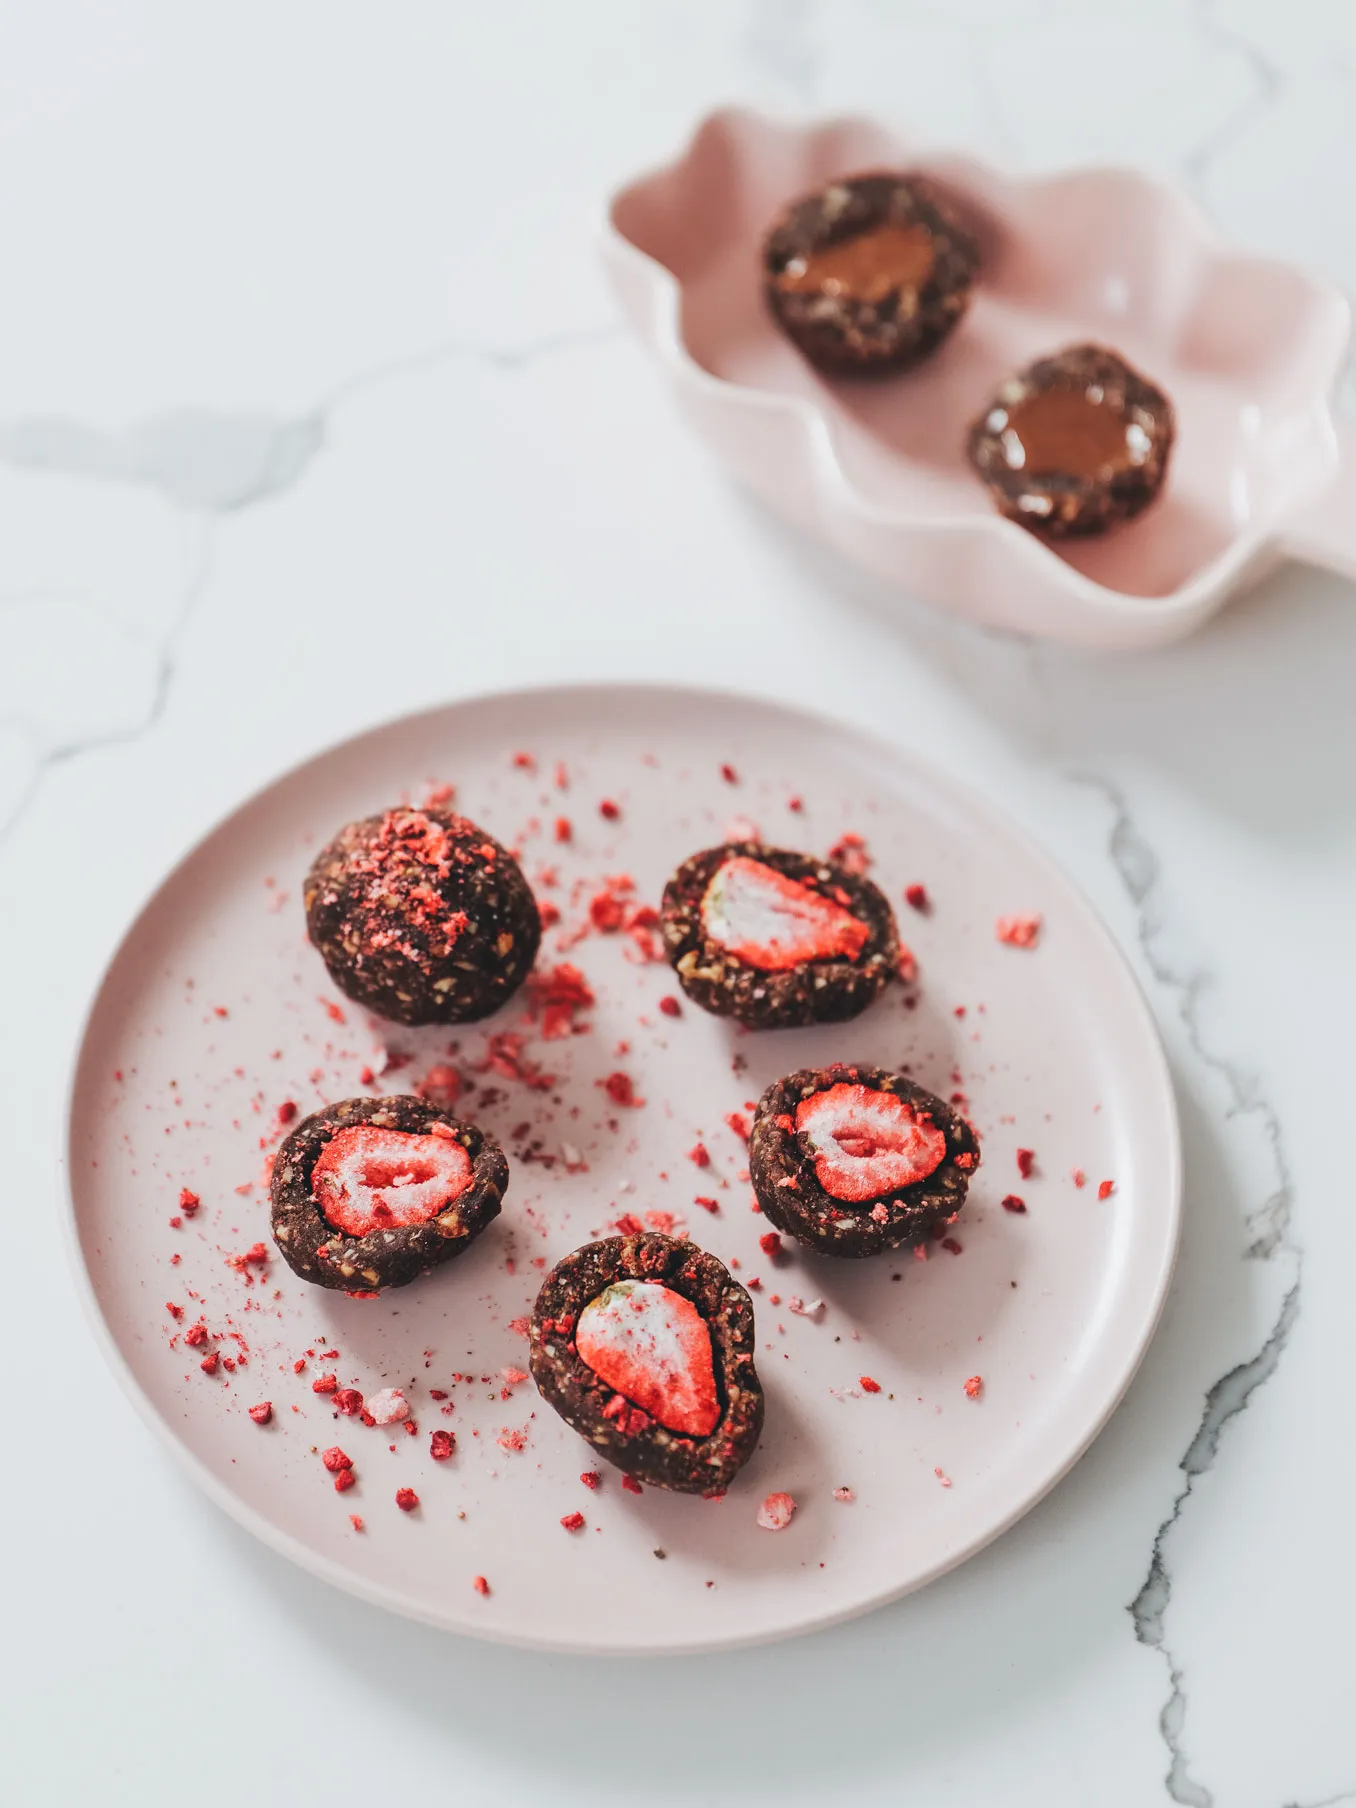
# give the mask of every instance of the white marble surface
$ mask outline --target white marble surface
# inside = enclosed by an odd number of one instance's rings
[[[924,613],[798,543],[729,489],[678,430],[643,359],[618,329],[591,255],[593,209],[607,185],[669,152],[708,104],[735,97],[784,109],[868,108],[1027,168],[1109,157],[1176,174],[1239,240],[1301,259],[1356,288],[1356,12],[1343,0],[684,0],[194,3],[190,0],[53,0],[0,13],[0,871],[6,1174],[0,1796],[6,1803],[579,1802],[815,1802],[1268,1808],[1356,1801],[1356,1739],[1345,1691],[1356,1574],[1348,1532],[1356,1464],[1348,1367],[1356,1235],[1342,1096],[1356,987],[1349,942],[1356,885],[1356,599],[1338,582],[1287,570],[1185,647],[1106,662],[986,636]],[[834,1633],[747,1655],[646,1665],[549,1660],[465,1644],[378,1615],[289,1569],[198,1499],[105,1376],[77,1310],[58,1234],[57,1142],[63,1074],[89,988],[122,925],[170,860],[245,791],[340,734],[410,706],[525,679],[661,675],[729,679],[855,712],[997,796],[1076,876],[1104,911],[1143,977],[1177,1071],[1189,1159],[1185,1249],[1164,1327],[1122,1411],[1071,1479],[999,1545],[924,1594]]]

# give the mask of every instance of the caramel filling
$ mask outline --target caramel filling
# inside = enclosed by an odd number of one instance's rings
[[[776,280],[779,289],[792,293],[819,293],[873,304],[900,290],[916,290],[926,282],[935,264],[935,245],[930,231],[920,224],[905,226],[888,223],[789,261]]]
[[[1008,409],[1001,436],[1007,467],[1033,474],[1061,472],[1083,481],[1096,481],[1126,467],[1142,463],[1151,446],[1147,433],[1118,409],[1090,392],[1060,387],[1038,392]]]

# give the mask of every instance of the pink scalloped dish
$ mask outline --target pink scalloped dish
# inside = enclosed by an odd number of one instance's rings
[[[603,254],[625,316],[659,361],[684,416],[730,472],[796,526],[932,604],[994,626],[1109,650],[1163,644],[1192,631],[1234,592],[1293,556],[1356,577],[1356,456],[1330,411],[1329,392],[1348,346],[1349,306],[1338,292],[1291,266],[1245,254],[1222,243],[1183,193],[1135,173],[1095,169],[1021,180],[960,157],[925,153],[863,119],[790,127],[732,109],[709,117],[678,161],[614,195]],[[888,377],[824,376],[781,331],[764,300],[761,248],[771,225],[794,199],[857,173],[886,170],[922,174],[979,248],[970,307],[932,355]],[[1094,537],[1052,541],[1001,516],[966,458],[966,431],[1011,374],[1068,346],[1088,342],[1113,349],[1171,398],[1177,433],[1161,495],[1142,515]]]

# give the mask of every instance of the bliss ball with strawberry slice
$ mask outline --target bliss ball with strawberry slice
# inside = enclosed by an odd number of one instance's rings
[[[407,1025],[477,1021],[499,1008],[523,983],[535,960],[541,937],[540,913],[520,867],[508,850],[470,820],[446,810],[397,808],[346,825],[316,858],[306,878],[303,895],[309,936],[339,990],[377,1015]]]
[[[556,1264],[541,1288],[530,1323],[530,1370],[544,1400],[603,1457],[642,1483],[684,1493],[722,1494],[757,1445],[763,1418],[763,1392],[755,1369],[753,1308],[749,1295],[718,1259],[687,1241],[654,1234],[610,1238],[581,1247]]]
[[[666,886],[661,906],[661,928],[666,955],[685,993],[703,1009],[759,1029],[842,1021],[859,1015],[897,973],[900,949],[893,911],[884,894],[870,880],[834,862],[753,842],[730,842],[693,855],[680,866]]]
[[[290,1267],[303,1279],[329,1289],[362,1294],[405,1285],[462,1254],[499,1213],[508,1182],[508,1164],[499,1142],[473,1124],[453,1118],[425,1100],[411,1096],[352,1098],[326,1107],[300,1122],[278,1150],[271,1176],[271,1226],[277,1246]]]
[[[953,1222],[965,1201],[969,1181],[979,1164],[978,1140],[970,1124],[944,1101],[898,1072],[855,1065],[801,1070],[773,1083],[759,1101],[749,1143],[749,1176],[762,1212],[772,1224],[811,1248],[834,1257],[862,1257],[925,1242]]]

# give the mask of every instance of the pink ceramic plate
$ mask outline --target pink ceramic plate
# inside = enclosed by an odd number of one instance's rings
[[[662,363],[686,417],[731,470],[794,522],[934,603],[991,624],[1094,646],[1127,647],[1165,642],[1191,631],[1234,590],[1293,554],[1356,576],[1356,460],[1332,421],[1327,396],[1346,349],[1350,311],[1340,294],[1289,267],[1228,250],[1181,193],[1129,172],[1087,171],[1016,182],[965,158],[926,155],[861,119],[798,129],[732,110],[708,118],[679,162],[620,191],[611,205],[605,260],[625,314]],[[970,311],[935,356],[911,372],[882,381],[822,379],[776,329],[761,298],[759,244],[786,201],[835,177],[879,167],[925,169],[946,189],[979,236],[985,259]],[[1179,433],[1164,497],[1144,517],[1104,538],[1054,549],[996,514],[963,457],[964,433],[1003,377],[1038,356],[1088,338],[1117,348],[1174,399]]]
[[[854,1614],[935,1578],[1011,1525],[1070,1467],[1108,1417],[1146,1348],[1168,1285],[1178,1228],[1178,1138],[1170,1083],[1148,1010],[1106,932],[1065,878],[986,806],[905,756],[840,726],[757,701],[664,689],[549,690],[454,705],[367,733],[286,776],[225,821],[171,874],[127,935],[93,1006],[73,1086],[69,1150],[75,1232],[91,1306],[110,1357],[134,1399],[216,1501],[280,1552],[369,1600],[452,1629],[545,1648],[640,1652],[698,1649],[773,1638]],[[768,1411],[763,1445],[723,1502],[627,1492],[609,1468],[597,1493],[580,1484],[591,1453],[518,1376],[526,1361],[523,1328],[545,1265],[627,1214],[661,1226],[670,1214],[753,1283]],[[550,1041],[520,1006],[456,1036],[383,1027],[338,998],[304,937],[298,884],[318,842],[343,822],[448,780],[461,807],[521,850],[539,894],[562,910],[543,955],[581,968],[597,998],[585,1033]],[[658,1008],[676,990],[668,967],[648,961],[645,928],[575,936],[606,876],[631,875],[638,904],[653,904],[680,857],[744,828],[817,851],[860,833],[919,960],[919,994],[894,987],[861,1021],[838,1029],[745,1035],[684,1005],[678,1018]],[[464,1258],[408,1290],[360,1301],[309,1287],[253,1247],[270,1244],[262,1170],[290,1101],[302,1112],[366,1089],[365,1066],[398,1091],[449,1061],[476,1083],[466,1105],[505,1141],[513,1171],[504,1213]],[[726,1123],[781,1072],[842,1057],[909,1064],[936,1090],[963,1093],[984,1141],[984,1161],[950,1247],[857,1263],[762,1253],[738,1135]],[[330,1374],[365,1394],[400,1385],[412,1404],[418,1435],[338,1416],[312,1382]],[[1036,949],[1000,944],[994,919],[1015,912],[1045,919]],[[756,1507],[771,1490],[791,1492],[799,1509],[785,1532],[760,1530]],[[355,1463],[357,1486],[337,1494],[317,1451],[338,1444]],[[644,1103],[620,1108],[599,1082],[619,1071]],[[456,1456],[432,1459],[433,1430],[456,1433]],[[911,882],[928,886],[930,915],[902,903]],[[1036,1150],[1037,1172],[1020,1180],[1017,1147]],[[420,1496],[412,1514],[394,1504],[402,1486]],[[247,1409],[267,1400],[272,1423],[254,1424]]]

